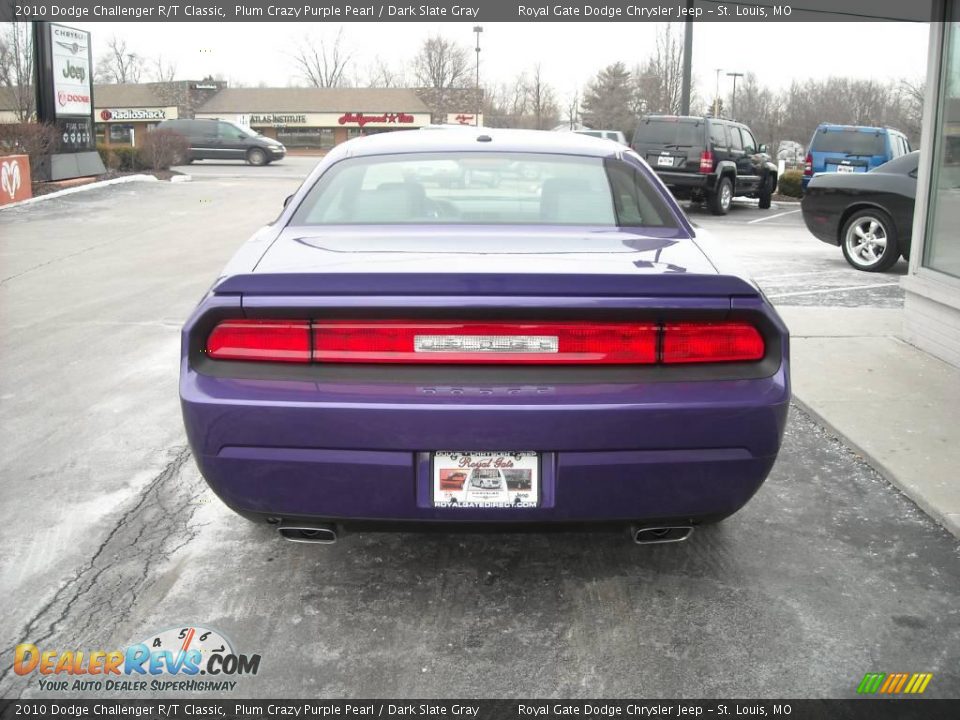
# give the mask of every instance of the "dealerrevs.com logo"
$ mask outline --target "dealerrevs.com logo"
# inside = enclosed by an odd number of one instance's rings
[[[235,653],[231,643],[219,632],[198,625],[168,629],[121,650],[62,650],[41,648],[31,643],[18,644],[15,649],[14,672],[20,676],[38,675],[38,689],[48,692],[80,692],[233,691],[238,683],[235,677],[257,675],[262,656]]]

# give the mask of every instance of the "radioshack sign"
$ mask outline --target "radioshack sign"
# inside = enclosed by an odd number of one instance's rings
[[[137,121],[161,121],[167,118],[165,109],[101,109],[98,114],[99,121],[106,122]]]

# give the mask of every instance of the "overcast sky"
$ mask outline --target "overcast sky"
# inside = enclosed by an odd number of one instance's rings
[[[762,83],[779,88],[790,85],[790,81],[839,75],[886,80],[897,78],[919,79],[925,74],[928,26],[920,23],[738,23],[700,22],[694,28],[694,75],[703,96],[713,96],[717,67],[726,71],[755,72]],[[297,73],[290,52],[304,36],[333,39],[340,25],[331,23],[282,22],[264,23],[75,23],[92,33],[95,59],[113,34],[127,39],[131,48],[147,56],[163,55],[177,62],[177,78],[198,79],[210,74],[248,85],[266,84],[272,86],[304,83]],[[540,62],[546,79],[563,99],[584,86],[600,68],[621,59],[630,67],[650,53],[660,24],[652,23],[486,23],[481,38],[481,83],[507,81]],[[376,55],[402,66],[410,62],[425,36],[438,32],[472,50],[474,44],[473,23],[343,23],[344,39],[354,56],[354,69],[363,78]],[[682,35],[683,23],[672,23],[676,35]],[[729,86],[721,84],[721,93],[729,93]],[[731,82],[724,74],[721,83]]]

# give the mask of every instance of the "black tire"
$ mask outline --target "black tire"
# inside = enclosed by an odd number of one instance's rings
[[[867,208],[853,213],[843,226],[840,236],[840,242],[844,257],[853,268],[866,272],[882,272],[891,268],[901,258],[896,229],[890,216],[885,212],[877,208]]]
[[[708,205],[712,214],[717,215],[726,215],[729,211],[733,195],[733,185],[728,177],[722,177],[718,183],[714,192],[708,194],[707,199]]]
[[[262,166],[267,164],[268,160],[266,152],[259,148],[251,148],[246,155],[246,159],[249,164],[256,166]]]
[[[767,209],[771,208],[773,190],[775,185],[775,178],[772,176],[768,176],[764,180],[758,195],[759,199],[759,209]]]

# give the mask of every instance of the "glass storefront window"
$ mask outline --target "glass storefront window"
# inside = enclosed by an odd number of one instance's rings
[[[277,129],[277,140],[289,148],[295,147],[328,149],[334,146],[334,132],[332,128],[313,128],[287,127]]]
[[[111,124],[109,127],[110,144],[125,144],[129,145],[133,143],[132,129],[133,129],[131,125],[118,124]]]
[[[960,0],[953,0],[948,22],[944,23],[944,49],[941,63],[942,73],[933,160],[923,266],[960,278]]]

